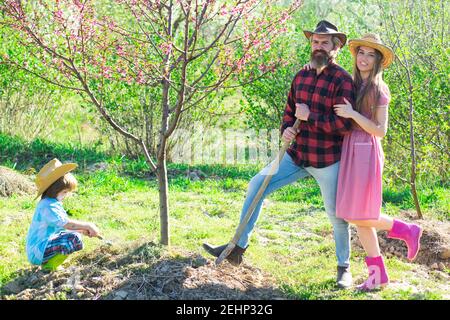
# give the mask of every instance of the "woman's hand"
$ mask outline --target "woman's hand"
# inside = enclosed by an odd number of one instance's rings
[[[309,116],[310,112],[309,106],[303,103],[300,104],[298,103],[295,104],[296,108],[295,114],[296,118],[297,118],[301,120],[307,121]]]
[[[307,69],[305,70],[310,71],[312,68],[310,64],[311,63],[308,63],[304,65],[303,68],[303,69]]]
[[[337,104],[333,106],[334,109],[336,114],[341,117],[348,118],[352,118],[355,112],[351,105],[346,98],[344,98],[345,104]]]

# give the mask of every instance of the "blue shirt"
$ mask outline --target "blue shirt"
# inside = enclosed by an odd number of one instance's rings
[[[54,198],[43,198],[38,204],[36,209],[28,232],[26,244],[26,249],[28,260],[33,264],[40,265],[43,261],[44,254],[48,241],[52,239],[61,232],[65,230],[63,226],[68,223],[68,216],[63,207],[61,202]]]

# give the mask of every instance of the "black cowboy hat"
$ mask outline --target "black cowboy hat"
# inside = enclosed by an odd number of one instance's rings
[[[338,32],[338,30],[336,26],[325,20],[321,20],[317,25],[315,30],[314,31],[310,31],[304,30],[303,31],[305,35],[309,40],[313,33],[314,34],[333,35],[339,38],[341,42],[341,46],[342,48],[345,44],[347,39],[347,37],[344,33]]]

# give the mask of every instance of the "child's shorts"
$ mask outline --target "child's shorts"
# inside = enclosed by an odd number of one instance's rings
[[[47,262],[51,258],[57,254],[61,254],[68,255],[76,251],[82,250],[83,246],[82,240],[80,234],[73,232],[60,232],[56,237],[48,241],[47,246],[44,253],[43,264]]]

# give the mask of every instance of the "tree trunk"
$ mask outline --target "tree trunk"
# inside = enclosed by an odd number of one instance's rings
[[[413,198],[417,214],[419,219],[423,219],[423,216],[421,210],[417,192],[416,187],[416,163],[415,144],[414,133],[413,114],[414,108],[413,110],[412,92],[410,92],[410,110],[409,114],[410,132],[411,159],[411,166],[410,185]]]
[[[160,220],[161,224],[160,228],[161,236],[160,242],[164,245],[170,245],[169,234],[169,216],[168,193],[167,163],[167,141],[164,135],[167,130],[168,126],[169,109],[168,105],[169,97],[169,90],[170,86],[168,81],[164,79],[163,86],[163,97],[162,101],[163,107],[160,136],[159,135],[158,153],[157,157],[158,161],[157,167],[159,188],[160,208]]]
[[[167,142],[166,133],[168,129],[169,114],[170,80],[171,74],[169,70],[171,53],[169,50],[164,59],[164,69],[162,73],[164,76],[162,82],[162,102],[161,100],[162,109],[161,128],[159,134],[159,140],[157,148],[157,156],[158,162],[157,166],[159,190],[160,206],[160,244],[170,246],[169,219],[168,187],[167,168]],[[173,1],[169,0],[167,24],[168,30],[168,35],[172,37],[172,9]]]
[[[416,185],[416,159],[415,146],[414,131],[414,127],[413,116],[414,112],[413,93],[412,80],[410,76],[409,67],[407,63],[406,66],[407,78],[409,86],[409,114],[410,136],[411,158],[411,166],[410,185],[413,198],[417,214],[419,219],[423,219],[423,216],[421,210],[417,192]]]
[[[168,187],[167,168],[166,164],[165,153],[163,159],[158,159],[158,179],[159,191],[160,213],[160,240],[161,244],[169,246],[170,244],[169,233],[170,235],[169,224],[169,214],[168,191]]]

